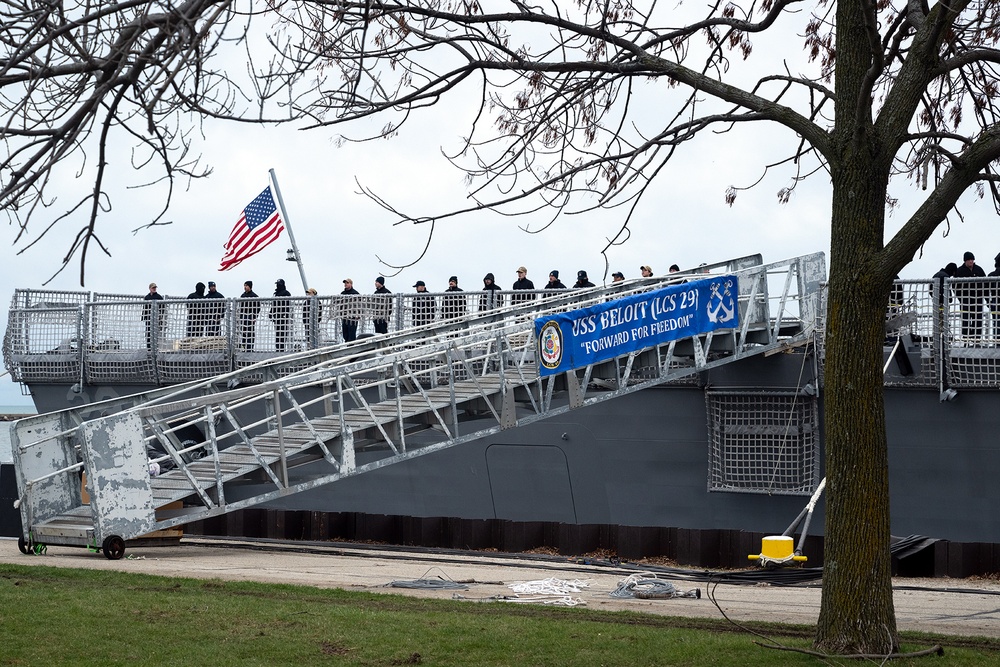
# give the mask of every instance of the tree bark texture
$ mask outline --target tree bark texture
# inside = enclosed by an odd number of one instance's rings
[[[884,337],[884,319],[889,283],[885,267],[880,266],[883,228],[885,182],[873,164],[865,169],[861,158],[835,178],[832,227],[831,268],[827,314],[825,381],[826,520],[823,594],[817,633],[817,647],[831,653],[889,654],[899,648],[891,585],[888,461],[883,402],[882,353]]]
[[[898,643],[891,584],[888,458],[885,425],[882,368],[885,310],[894,269],[885,265],[884,232],[885,209],[892,150],[887,150],[872,121],[871,89],[866,77],[876,55],[872,50],[867,0],[840,0],[837,5],[836,124],[829,164],[833,183],[830,270],[828,292],[825,373],[825,417],[826,515],[823,593],[815,645],[830,653],[888,654],[897,651]]]

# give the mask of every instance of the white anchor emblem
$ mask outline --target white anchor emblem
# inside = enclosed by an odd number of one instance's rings
[[[717,324],[725,323],[733,319],[735,315],[735,306],[726,304],[732,300],[730,292],[731,282],[727,281],[725,284],[726,289],[723,294],[719,294],[720,283],[713,283],[711,286],[712,297],[707,308],[707,314],[710,322]],[[718,302],[713,309],[712,302],[717,299]]]

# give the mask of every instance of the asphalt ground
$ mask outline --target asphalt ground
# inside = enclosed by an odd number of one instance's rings
[[[693,577],[666,568],[551,556],[424,550],[362,545],[228,540],[186,537],[178,544],[167,546],[129,546],[123,559],[111,562],[102,555],[79,548],[50,546],[43,555],[23,555],[13,539],[0,539],[0,562],[24,565],[114,570],[174,577],[279,583],[475,602],[499,601],[512,604],[573,604],[606,611],[625,610],[656,615],[721,619],[724,615],[738,624],[752,621],[815,625],[822,595],[819,582],[792,585],[715,583],[701,570],[684,571]],[[898,629],[957,636],[1000,637],[1000,582],[991,580],[922,579],[900,578],[892,580]],[[629,576],[648,571],[691,596],[696,588],[700,596],[663,599],[618,598],[610,596]],[[558,591],[550,595],[516,592],[512,585],[546,581]],[[578,591],[557,592],[569,583],[577,583]]]

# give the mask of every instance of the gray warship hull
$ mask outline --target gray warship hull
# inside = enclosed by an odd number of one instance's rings
[[[728,392],[758,397],[796,393],[802,353],[750,359],[707,372],[687,385],[656,387],[498,434],[263,505],[278,509],[422,517],[452,517],[465,519],[740,530],[780,534],[803,507],[806,497],[771,493],[765,488],[748,493],[710,491],[710,404],[713,393]],[[1000,437],[1000,390],[963,391],[955,401],[940,401],[937,388],[887,387],[884,393],[889,450],[892,530],[897,535],[921,534],[951,541],[1000,543]],[[64,385],[30,385],[39,413],[64,409],[69,401],[87,399]],[[93,388],[96,400],[155,388],[136,386]],[[813,523],[815,533],[822,534],[822,502]],[[823,396],[816,398],[816,413],[821,421]],[[821,446],[814,463],[821,467]]]
[[[349,515],[383,517],[405,526],[403,519],[505,523],[537,526],[639,528],[681,531],[735,531],[752,536],[781,533],[801,511],[822,478],[823,442],[822,344],[792,346],[775,354],[749,356],[627,393],[591,382],[590,396],[606,391],[611,398],[490,432],[488,415],[483,417],[482,435],[463,444],[378,467],[379,452],[358,449],[357,466],[372,464],[367,472],[266,502],[257,509],[281,525],[283,516]],[[988,312],[974,343],[958,333],[966,314],[936,311],[926,282],[902,281],[907,307],[891,306],[887,316],[885,409],[890,463],[892,533],[963,544],[1000,544],[1000,486],[994,484],[1000,471],[1000,353]],[[134,367],[126,382],[48,381],[38,377],[25,381],[40,414],[158,389],[163,381],[146,383]],[[249,478],[226,487],[227,500],[234,503],[266,493],[268,480]],[[293,473],[299,481],[324,476],[323,460],[299,464]],[[193,526],[204,532],[233,531],[242,521],[214,519]],[[410,438],[413,447],[440,435],[430,428]],[[822,535],[823,510],[820,502],[812,520],[812,533]],[[273,525],[248,531],[264,536],[289,536]],[[476,431],[478,416],[470,411],[463,420],[464,431]],[[413,306],[399,305],[392,312],[413,314]],[[96,361],[103,361],[103,349],[90,347]],[[337,312],[334,300],[323,305],[326,313]],[[238,315],[234,305],[229,326],[235,329]],[[230,368],[241,365],[238,353],[228,362]],[[205,352],[194,363],[211,365]],[[389,539],[420,541],[412,534]],[[316,530],[300,529],[302,535],[316,537]],[[978,287],[985,294],[997,286],[984,284]],[[396,321],[395,327],[404,330],[409,322]]]

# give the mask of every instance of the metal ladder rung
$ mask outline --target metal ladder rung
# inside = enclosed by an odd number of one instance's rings
[[[188,479],[181,477],[166,479],[161,475],[151,479],[151,487],[154,492],[162,490],[178,489],[181,488],[189,487]]]
[[[93,524],[91,519],[83,521],[83,517],[76,517],[59,515],[36,525],[48,528],[59,528],[70,529],[93,528]]]

